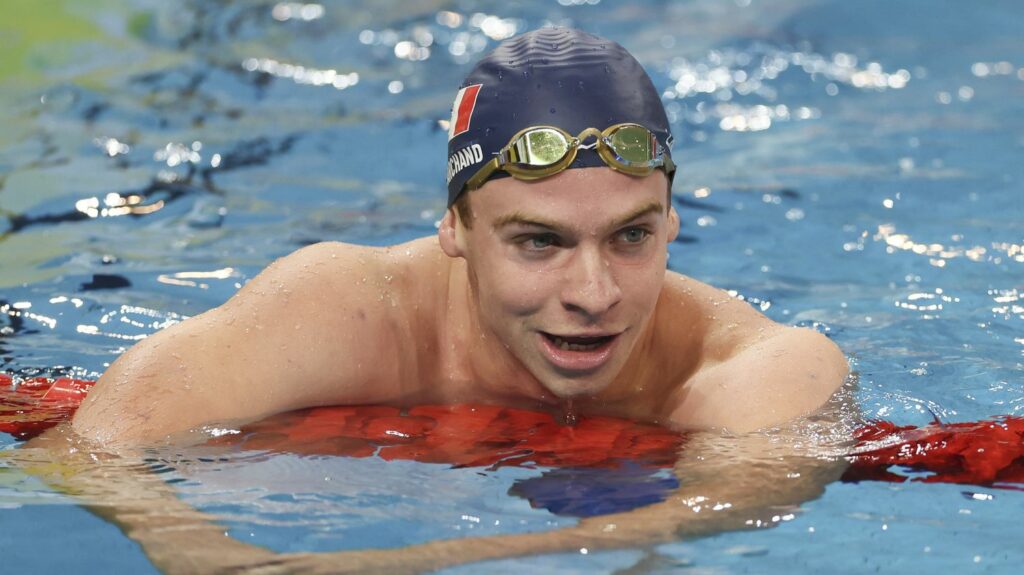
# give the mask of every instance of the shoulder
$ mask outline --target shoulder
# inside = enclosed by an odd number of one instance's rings
[[[781,326],[765,316],[734,292],[726,291],[690,277],[668,271],[658,306],[657,319],[659,323],[675,326],[674,338],[693,337],[694,353],[698,354],[701,364],[716,363],[733,356],[744,347],[761,338],[765,332]]]
[[[374,389],[378,400],[399,397],[398,383],[407,391],[413,388],[418,358],[409,342],[431,340],[432,323],[420,320],[434,308],[423,294],[447,285],[447,274],[437,275],[426,271],[443,263],[435,255],[430,241],[417,240],[406,244],[382,247],[326,242],[307,246],[276,261],[250,282],[226,305],[227,321],[245,325],[257,317],[261,325],[275,327],[266,336],[265,349],[288,349],[286,359],[294,365],[302,365],[307,381],[321,381],[324,392],[316,396],[330,403],[351,403],[354,391]]]
[[[742,432],[780,423],[812,412],[825,403],[844,381],[848,370],[846,358],[836,344],[825,336],[813,330],[782,325],[766,317],[751,305],[734,294],[674,273],[667,281],[667,289],[688,306],[700,325],[699,362],[697,367],[678,387],[673,397],[671,421],[678,427],[699,428],[727,428],[733,431]]]
[[[223,306],[215,312],[220,322],[236,325],[252,324],[273,329],[262,332],[266,341],[287,345],[294,359],[300,359],[310,365],[325,365],[333,369],[338,361],[367,362],[369,356],[396,351],[408,342],[422,323],[414,320],[417,315],[424,313],[421,294],[441,279],[427,274],[421,269],[430,252],[429,243],[414,242],[390,247],[361,246],[334,242],[324,242],[304,247],[275,261],[249,282]],[[295,344],[305,342],[300,351]]]
[[[443,253],[436,246],[436,238],[424,238],[399,245],[383,247],[357,245],[338,242],[323,242],[304,247],[275,261],[239,291],[235,298],[242,300],[271,298],[279,305],[312,306],[363,305],[371,307],[392,307],[390,299],[401,298],[410,292],[429,284],[436,274],[427,274],[424,268],[436,268]]]

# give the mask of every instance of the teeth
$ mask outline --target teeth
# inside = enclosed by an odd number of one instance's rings
[[[561,338],[554,336],[553,338],[556,346],[563,350],[572,351],[589,351],[597,348],[604,342],[598,342],[591,344],[577,344],[568,342]]]

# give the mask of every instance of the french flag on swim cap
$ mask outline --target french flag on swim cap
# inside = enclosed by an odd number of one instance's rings
[[[453,107],[449,127],[449,141],[455,137],[465,132],[469,129],[471,118],[475,107],[478,94],[483,84],[474,84],[461,89],[457,95]]]

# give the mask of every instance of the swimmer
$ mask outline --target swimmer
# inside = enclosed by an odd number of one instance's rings
[[[575,411],[657,422],[677,429],[725,429],[737,433],[777,424],[819,408],[843,382],[848,365],[832,341],[814,331],[780,325],[719,289],[666,269],[667,251],[681,224],[669,196],[676,163],[670,152],[672,137],[659,94],[639,63],[620,45],[567,29],[543,29],[504,42],[475,66],[457,93],[448,130],[448,206],[436,236],[382,249],[326,242],[301,249],[269,266],[223,305],[140,341],[108,368],[73,420],[74,431],[102,443],[126,444],[159,440],[213,422],[248,420],[314,405],[356,404],[487,403],[561,410],[570,400]],[[382,161],[401,162],[401,149]]]
[[[114,449],[164,442],[188,441],[181,434],[212,423],[249,421],[285,411],[320,405],[479,403],[630,418],[675,428],[742,434],[812,414],[826,403],[847,377],[847,360],[834,343],[815,331],[780,325],[724,291],[666,269],[668,246],[679,232],[680,220],[671,200],[672,180],[685,164],[673,157],[670,127],[658,92],[639,63],[619,44],[580,31],[546,28],[506,40],[475,66],[457,92],[448,129],[448,207],[435,236],[385,248],[326,243],[309,246],[275,262],[221,306],[162,331],[136,344],[109,367],[76,414],[70,427],[79,438]],[[809,483],[774,498],[763,483],[785,483],[787,475],[758,482],[755,469],[715,497],[742,507],[741,503],[794,504],[814,496],[836,471],[797,474]],[[649,531],[696,534],[723,527],[686,527],[698,516],[687,506],[658,511],[657,504],[640,521],[617,518],[621,531],[604,539],[650,537]],[[541,533],[503,538],[492,546],[479,545],[460,561],[525,552],[571,547],[580,540]],[[431,557],[451,557],[450,542],[437,542]],[[115,522],[131,525],[140,513],[130,510]],[[706,477],[714,489],[721,470],[709,467]],[[151,546],[172,545],[159,538],[142,544],[154,558]],[[166,551],[168,563],[189,542]],[[382,161],[401,164],[402,149]],[[436,565],[421,556],[411,565]],[[687,457],[701,458],[695,445]]]

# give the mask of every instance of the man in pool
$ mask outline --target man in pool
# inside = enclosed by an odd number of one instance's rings
[[[101,378],[72,421],[76,433],[108,445],[152,442],[214,422],[250,420],[279,412],[320,405],[476,402],[617,416],[661,423],[679,429],[724,429],[742,433],[813,412],[841,385],[848,370],[844,356],[832,342],[818,332],[779,325],[725,292],[666,269],[667,249],[681,225],[669,193],[674,172],[669,126],[659,95],[639,63],[621,45],[569,29],[542,29],[506,41],[476,65],[457,94],[449,127],[449,207],[435,236],[383,249],[329,242],[306,247],[272,264],[224,305],[147,338],[119,358]],[[396,150],[386,161],[400,163],[402,150]]]
[[[680,228],[670,191],[674,171],[668,122],[657,92],[638,62],[618,44],[574,30],[543,29],[508,40],[477,64],[457,94],[449,127],[448,206],[436,236],[385,249],[330,243],[306,247],[274,263],[224,305],[151,336],[122,355],[102,377],[67,427],[37,439],[43,461],[60,460],[59,473],[39,472],[53,482],[81,494],[97,513],[122,527],[162,569],[187,573],[258,566],[258,572],[416,572],[455,563],[569,549],[633,546],[744,527],[768,525],[820,491],[841,472],[842,459],[808,449],[828,431],[788,443],[783,435],[740,434],[815,413],[841,385],[847,373],[846,359],[834,344],[817,332],[779,325],[723,291],[666,269],[667,249]],[[217,519],[184,505],[167,485],[142,471],[130,446],[197,441],[184,433],[217,422],[235,423],[310,406],[345,404],[415,405],[459,402],[497,404],[568,413],[609,415],[710,432],[691,435],[676,467],[680,488],[660,503],[627,512],[589,518],[559,531],[431,542],[402,549],[280,555],[224,536]],[[402,149],[382,161],[401,162]]]

